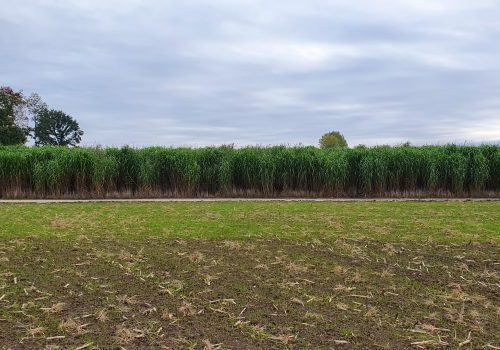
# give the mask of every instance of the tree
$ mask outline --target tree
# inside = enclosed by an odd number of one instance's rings
[[[320,147],[324,149],[329,148],[333,148],[337,147],[342,148],[348,147],[348,145],[343,135],[341,134],[337,131],[333,131],[328,133],[327,133],[322,136],[319,142]]]
[[[21,91],[17,92],[9,87],[0,87],[0,145],[24,144],[26,142],[28,131],[27,120],[23,111],[25,100]]]
[[[35,143],[41,145],[75,146],[80,143],[81,137],[84,133],[80,128],[78,122],[68,115],[61,111],[45,109],[42,109],[36,117],[36,124],[34,130]]]
[[[32,93],[26,100],[26,106],[29,113],[32,117],[34,121],[38,115],[43,111],[48,109],[47,105],[41,98],[37,93]]]
[[[38,119],[43,113],[49,109],[48,106],[41,98],[37,93],[32,93],[26,101],[26,104],[28,112],[31,116],[31,120],[34,122],[34,127],[29,129],[31,138],[33,138],[35,146],[38,146],[39,144],[38,138],[35,135],[35,130],[38,124]]]

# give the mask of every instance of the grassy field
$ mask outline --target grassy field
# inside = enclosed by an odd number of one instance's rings
[[[500,202],[390,203],[316,203],[247,202],[243,203],[158,203],[0,204],[0,349],[419,349],[424,348],[499,349],[500,339]]]

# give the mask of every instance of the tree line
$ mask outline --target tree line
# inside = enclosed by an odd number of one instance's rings
[[[33,93],[27,97],[22,91],[16,91],[7,85],[0,88],[0,145],[10,145],[25,144],[29,139],[33,140],[35,146],[44,145],[75,146],[79,144],[84,133],[81,129],[77,121],[69,115],[59,110],[51,109],[41,98],[38,94]]]

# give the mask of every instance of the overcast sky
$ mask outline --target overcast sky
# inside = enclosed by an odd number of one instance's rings
[[[186,145],[197,146],[227,144],[316,144],[322,132],[340,130],[351,144],[395,144],[407,141],[417,144],[457,142],[498,142],[500,138],[500,4],[497,0],[193,0],[0,0],[0,83],[29,93],[37,91],[52,108],[62,110],[76,118],[85,132],[85,145]]]

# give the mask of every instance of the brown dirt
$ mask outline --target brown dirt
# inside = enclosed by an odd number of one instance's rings
[[[99,239],[82,236],[75,240],[34,237],[0,241],[0,349],[333,349],[456,349],[497,349],[500,344],[500,247],[494,243],[470,244],[455,244],[383,242],[365,239],[290,241],[255,239],[251,241],[172,240],[159,238],[144,238],[139,240]]]

